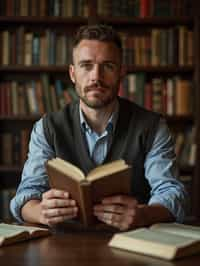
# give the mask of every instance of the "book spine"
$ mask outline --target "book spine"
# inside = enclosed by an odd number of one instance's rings
[[[191,85],[189,81],[187,80],[185,80],[177,79],[176,88],[176,114],[179,115],[187,115],[191,114]]]
[[[79,187],[80,191],[80,211],[81,219],[83,223],[84,227],[86,227],[86,228],[90,225],[94,223],[93,208],[93,206],[91,194],[91,186],[89,182],[88,182],[82,181],[84,182],[81,182]]]

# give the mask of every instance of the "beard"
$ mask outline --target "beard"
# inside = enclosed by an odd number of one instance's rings
[[[118,81],[112,86],[110,86],[100,81],[88,86],[87,86],[81,89],[81,87],[76,81],[75,88],[76,86],[76,91],[80,99],[84,104],[93,109],[100,109],[105,107],[109,105],[115,101],[117,97],[119,88],[119,81]],[[86,95],[89,93],[95,90],[100,90],[100,95],[93,96],[93,99],[91,99]]]

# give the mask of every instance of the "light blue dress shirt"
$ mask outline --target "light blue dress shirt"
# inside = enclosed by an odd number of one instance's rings
[[[188,196],[182,183],[177,178],[177,172],[176,161],[172,139],[168,128],[164,119],[161,119],[159,125],[152,147],[146,157],[144,166],[145,170],[145,175],[151,187],[151,196],[148,204],[160,204],[166,207],[174,216],[177,222],[182,222],[185,216],[185,212],[188,206]],[[34,126],[31,135],[31,139],[29,145],[29,149],[28,158],[24,166],[20,185],[15,196],[11,201],[10,208],[13,215],[17,220],[22,222],[21,209],[24,204],[31,199],[41,199],[43,193],[49,189],[48,178],[45,169],[45,162],[49,159],[55,157],[55,153],[47,141],[44,134],[42,119],[40,119]],[[118,115],[118,110],[111,116],[104,132],[100,135],[95,132],[90,128],[85,119],[83,114],[80,109],[80,119],[83,132],[84,131],[88,148],[89,154],[97,164],[100,164],[104,159],[111,144],[113,135],[115,128]]]

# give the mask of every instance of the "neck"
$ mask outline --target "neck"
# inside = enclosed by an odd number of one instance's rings
[[[107,125],[109,119],[112,114],[115,110],[117,103],[117,99],[107,106],[105,106],[102,108],[97,109],[91,108],[86,105],[81,101],[80,102],[80,106],[82,111],[83,111],[85,118],[87,121],[87,122],[92,129],[99,134],[101,134],[105,129]]]

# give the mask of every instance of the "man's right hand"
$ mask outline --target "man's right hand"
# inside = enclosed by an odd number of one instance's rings
[[[22,208],[21,214],[25,222],[46,224],[44,225],[52,226],[65,221],[69,219],[76,218],[78,213],[78,208],[76,204],[75,200],[71,199],[68,192],[54,189],[50,189],[42,195],[42,201],[34,199],[27,202]]]
[[[40,204],[41,206],[41,213],[40,220],[42,224],[45,224],[51,226],[65,221],[69,219],[75,218],[77,217],[78,209],[75,200],[69,198],[69,193],[64,191],[53,189],[51,189],[48,191],[42,194],[42,200]]]

